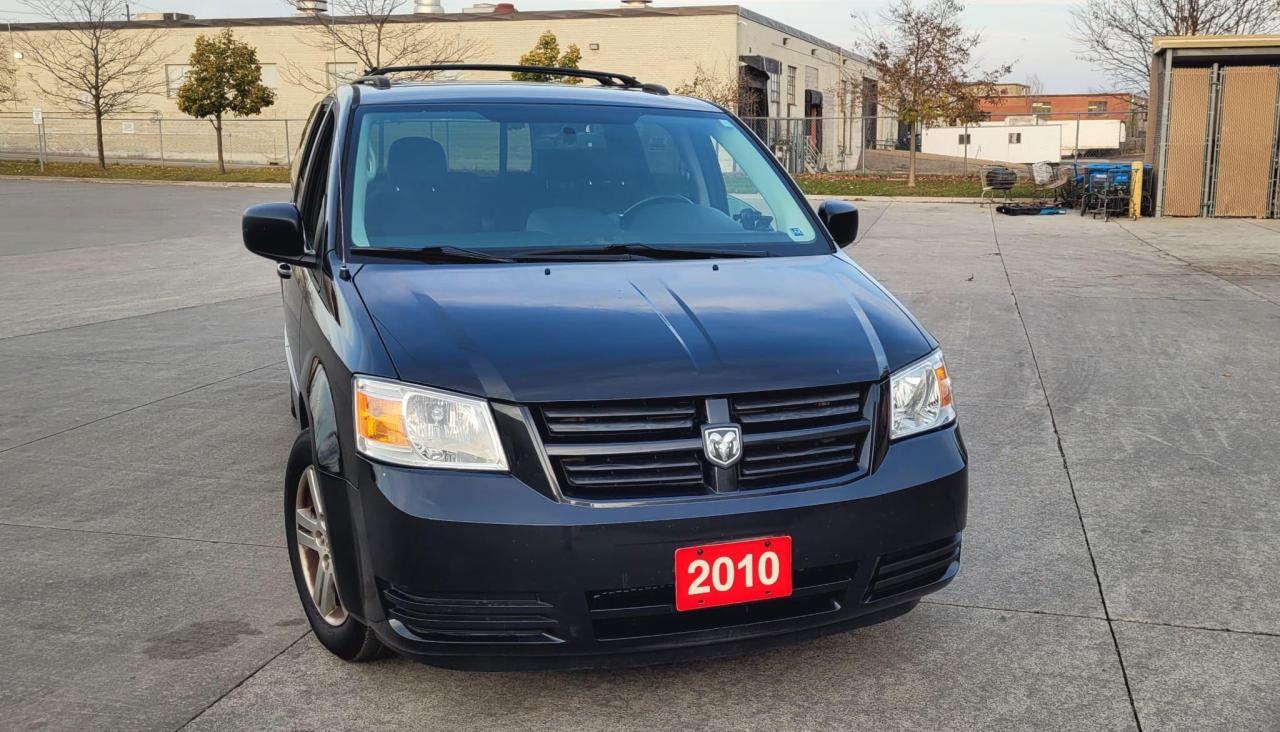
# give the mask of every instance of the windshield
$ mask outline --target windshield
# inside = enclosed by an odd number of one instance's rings
[[[633,245],[778,255],[827,253],[832,250],[816,229],[811,213],[744,130],[725,115],[605,106],[526,104],[455,106],[426,105],[359,108],[347,165],[346,230],[353,250],[455,247],[505,256],[541,250],[571,251]]]

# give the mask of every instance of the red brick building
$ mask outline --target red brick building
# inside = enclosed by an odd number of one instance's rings
[[[1070,118],[1131,120],[1142,118],[1146,109],[1146,99],[1140,96],[1120,93],[1099,93],[1093,94],[1014,94],[988,97],[980,101],[980,109],[993,121],[1002,121],[1011,116],[1027,116],[1036,115],[1042,118]]]

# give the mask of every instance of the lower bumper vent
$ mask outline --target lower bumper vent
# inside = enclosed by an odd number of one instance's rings
[[[958,568],[961,550],[961,541],[958,535],[910,549],[883,555],[880,559],[870,585],[867,602],[874,601],[926,587],[954,575]]]
[[[848,564],[798,570],[793,577],[793,593],[791,597],[682,613],[675,611],[675,587],[670,585],[592,592],[586,594],[595,638],[600,641],[624,641],[659,636],[717,630],[780,620],[787,620],[841,611],[855,568],[855,564]]]
[[[406,630],[417,640],[435,642],[462,643],[558,643],[562,640],[556,635],[559,625],[553,614],[554,606],[536,599],[501,599],[415,596],[395,587],[384,587],[382,593],[385,611],[394,628],[403,635]]]

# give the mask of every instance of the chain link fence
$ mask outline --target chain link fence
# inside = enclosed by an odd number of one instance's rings
[[[111,161],[161,164],[209,164],[217,161],[217,139],[212,124],[205,120],[151,116],[117,116],[103,120],[103,139],[106,157]],[[97,148],[94,118],[76,115],[43,114],[43,127],[35,125],[30,114],[0,113],[0,157],[34,159],[39,155],[42,132],[47,159],[68,161],[97,159]],[[230,119],[224,121],[224,158],[229,166],[290,165],[306,121],[290,119]]]
[[[992,163],[1027,163],[1068,159],[1132,159],[1141,155],[1145,147],[1145,113],[1111,115],[1082,114],[1029,115],[962,126],[930,128],[915,136],[921,151],[917,158],[917,173],[967,176]],[[889,175],[907,172],[911,134],[893,115],[869,117],[748,118],[744,119],[790,173],[858,173]],[[149,116],[117,116],[103,121],[106,158],[113,161],[163,164],[209,164],[217,161],[217,140],[211,124],[203,120]],[[0,118],[0,157],[36,159],[43,132],[46,155],[53,160],[96,160],[95,120],[84,115],[44,114],[42,129],[34,124],[30,114],[1,113]],[[224,122],[224,157],[229,166],[291,165],[305,122],[298,119],[229,119]]]
[[[988,164],[1011,163],[1023,166],[1038,162],[1136,159],[1144,154],[1146,143],[1146,112],[1029,115],[956,126],[935,125],[916,135],[917,171],[922,174],[961,175],[975,173]],[[862,173],[882,175],[908,171],[911,131],[894,116],[871,117],[751,118],[744,119],[790,173]]]

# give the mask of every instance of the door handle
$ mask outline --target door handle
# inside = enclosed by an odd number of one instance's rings
[[[280,263],[277,268],[277,275],[282,279],[291,279],[292,275],[292,266],[287,263]]]

